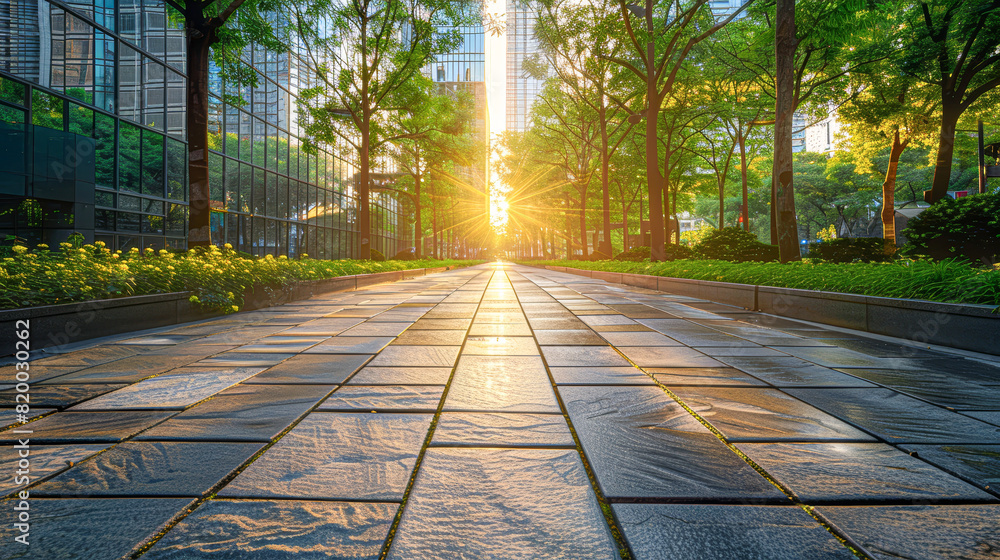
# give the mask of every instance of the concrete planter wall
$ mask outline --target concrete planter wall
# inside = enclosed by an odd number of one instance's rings
[[[189,302],[190,292],[147,295],[0,311],[0,322],[4,327],[0,332],[0,356],[11,356],[15,350],[15,321],[30,320],[31,350],[64,345],[90,339],[188,322],[219,316],[221,312],[208,312]],[[262,286],[255,286],[244,293],[244,312],[309,298],[320,294],[355,290],[362,287],[444,271],[448,267],[439,267],[349,276],[298,282],[287,287],[271,286],[269,290]]]
[[[1000,313],[993,313],[993,305],[956,304],[773,287],[633,274],[611,273],[547,266],[548,269],[722,303],[770,314],[902,338],[919,342],[1000,355]]]

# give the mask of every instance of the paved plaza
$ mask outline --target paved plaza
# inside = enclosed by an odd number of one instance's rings
[[[756,313],[710,302],[529,267],[492,263],[100,342],[66,352],[44,354],[32,363],[31,406],[40,418],[0,434],[2,559],[394,559],[851,559],[983,559],[1000,557],[1000,359],[936,349]],[[17,446],[30,439],[30,546],[15,543]],[[14,366],[0,368],[2,427],[14,422]]]

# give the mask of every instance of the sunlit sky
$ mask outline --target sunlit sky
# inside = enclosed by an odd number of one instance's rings
[[[505,108],[506,100],[506,34],[494,35],[487,28],[485,32],[486,86],[490,125],[491,142],[497,142],[498,135],[505,130],[506,122]],[[507,222],[507,202],[504,194],[506,190],[505,186],[493,184],[491,189],[490,222],[497,234],[504,234]],[[506,0],[486,0],[486,9],[493,13],[503,13],[506,8]],[[489,168],[492,174],[492,163]]]

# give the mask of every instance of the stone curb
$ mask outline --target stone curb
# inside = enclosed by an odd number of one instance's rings
[[[993,312],[994,307],[988,305],[944,303],[910,299],[878,297],[839,293],[635,274],[594,271],[546,265],[545,269],[702,299],[784,317],[804,320],[906,339],[920,343],[939,345],[996,355],[1000,355],[1000,314]]]

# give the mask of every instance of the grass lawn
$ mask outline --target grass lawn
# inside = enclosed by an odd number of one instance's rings
[[[522,264],[537,266],[544,265],[603,271],[792,288],[888,297],[918,299],[942,302],[1000,305],[1000,268],[977,268],[955,261],[899,261],[891,263],[860,263],[842,264],[801,262],[788,264],[751,262],[741,263],[713,260],[680,260],[665,262],[576,261],[559,260],[555,261],[526,261]]]

